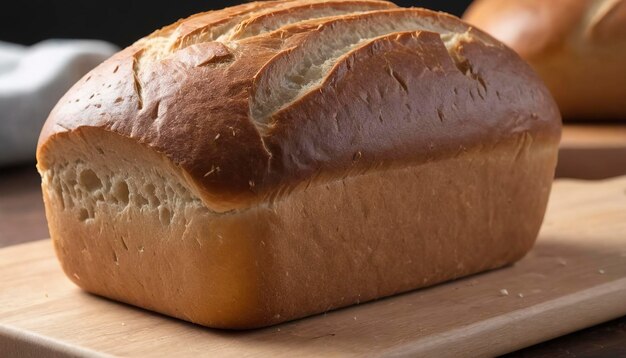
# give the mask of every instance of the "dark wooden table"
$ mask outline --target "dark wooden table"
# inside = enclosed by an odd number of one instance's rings
[[[0,248],[21,243],[43,239],[49,237],[40,187],[40,178],[34,164],[11,168],[0,167]]]
[[[0,248],[11,245],[48,238],[48,234],[40,188],[40,180],[33,163],[31,165],[9,168],[0,168]],[[514,353],[508,356],[513,357],[626,357],[626,316],[622,318],[540,344]]]

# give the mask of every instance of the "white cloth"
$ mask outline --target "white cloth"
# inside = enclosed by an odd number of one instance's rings
[[[116,47],[106,42],[87,40],[48,40],[29,47],[0,42],[0,165],[19,163],[25,161],[34,160],[37,140],[42,126],[51,110],[63,94],[86,73],[117,51]]]

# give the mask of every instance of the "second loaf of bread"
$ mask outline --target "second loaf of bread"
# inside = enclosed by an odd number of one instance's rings
[[[557,101],[564,119],[591,119],[626,120],[626,0],[476,0],[464,15],[464,19],[494,36],[515,50],[537,70]]]
[[[401,9],[386,1],[303,1],[256,2],[193,16],[156,32],[109,59],[74,86],[52,112],[42,132],[37,153],[50,232],[63,269],[76,284],[87,291],[208,326],[228,328],[246,328],[264,326],[402,292],[509,264],[521,258],[532,246],[543,217],[553,175],[560,132],[560,117],[553,100],[536,75],[516,54],[492,38],[449,15],[418,9]]]

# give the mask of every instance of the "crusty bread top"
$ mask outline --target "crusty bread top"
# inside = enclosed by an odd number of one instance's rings
[[[476,0],[468,9],[464,16],[465,20],[496,36],[500,40],[512,47],[525,58],[531,59],[550,51],[561,47],[565,42],[569,42],[575,47],[586,47],[611,43],[620,43],[626,46],[626,0]]]
[[[43,169],[50,165],[47,153],[56,141],[68,135],[79,135],[78,127],[94,127],[128,137],[164,155],[177,166],[210,210],[223,212],[271,200],[314,182],[331,180],[382,168],[412,165],[453,156],[466,151],[483,150],[511,140],[559,141],[560,117],[554,101],[534,72],[513,52],[489,36],[471,28],[453,16],[421,9],[401,9],[388,2],[367,0],[295,1],[257,2],[196,15],[159,30],[122,51],[85,76],[61,99],[43,128],[38,147],[38,165]]]

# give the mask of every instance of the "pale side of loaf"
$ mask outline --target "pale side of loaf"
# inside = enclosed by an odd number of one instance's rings
[[[560,118],[555,103],[537,76],[516,54],[492,38],[449,15],[418,9],[401,9],[382,1],[298,1],[252,3],[197,15],[157,31],[111,58],[79,82],[59,103],[43,128],[37,155],[50,231],[63,270],[76,284],[87,291],[211,327],[248,328],[269,325],[418,288],[513,263],[530,249],[540,227],[551,185],[560,133]]]
[[[464,20],[486,31],[514,49],[536,69],[553,94],[565,119],[594,119],[625,120],[626,113],[626,0],[478,0],[473,3],[464,16]]]

